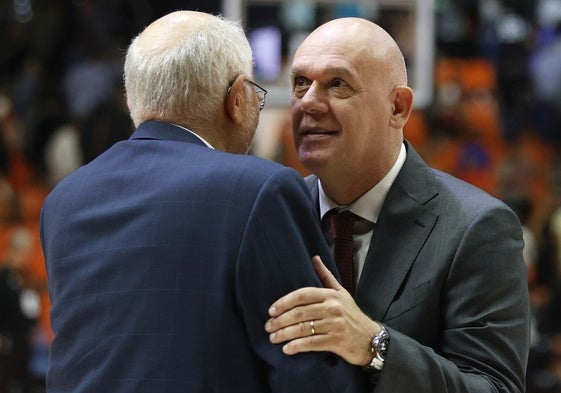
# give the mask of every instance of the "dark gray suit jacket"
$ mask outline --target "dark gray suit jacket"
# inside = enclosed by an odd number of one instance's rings
[[[407,158],[385,201],[375,228],[355,297],[358,304],[368,316],[387,325],[391,338],[385,365],[375,389],[375,393],[522,392],[525,388],[525,372],[529,343],[529,307],[526,270],[522,255],[523,244],[521,226],[515,214],[503,203],[480,190],[445,173],[429,168],[422,160],[409,143],[405,142],[407,150]],[[306,179],[317,202],[318,196],[317,177],[311,176]]]

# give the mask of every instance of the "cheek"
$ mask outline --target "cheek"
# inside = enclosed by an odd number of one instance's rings
[[[292,131],[294,140],[296,141],[297,139],[298,130],[299,124],[301,120],[302,114],[299,103],[293,98],[291,101],[290,106],[290,114]]]
[[[293,118],[296,116],[300,116],[301,112],[300,106],[300,102],[296,98],[292,97],[290,103],[290,113]]]
[[[259,123],[260,117],[259,111],[257,111],[252,114],[249,121],[250,125],[249,130],[250,138],[251,140],[254,136]]]
[[[363,155],[370,149],[372,145],[377,143],[375,131],[378,120],[372,116],[372,112],[368,109],[346,108],[346,110],[339,111],[340,115],[336,117],[342,130],[342,136],[346,147],[342,153],[347,156],[347,159],[354,160]]]
[[[252,113],[248,114],[247,121],[242,129],[241,129],[237,147],[235,152],[242,154],[247,154],[253,141],[259,120],[259,113]]]

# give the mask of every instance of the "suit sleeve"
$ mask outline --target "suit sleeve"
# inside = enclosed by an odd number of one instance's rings
[[[272,392],[296,393],[301,392],[365,392],[364,377],[360,369],[350,365],[336,355],[325,352],[313,352],[287,356],[282,351],[282,345],[271,344],[264,328],[270,305],[280,297],[301,287],[322,285],[310,262],[313,255],[320,255],[329,268],[334,272],[334,265],[320,229],[316,211],[303,181],[297,173],[288,169],[282,169],[273,174],[265,183],[257,198],[247,224],[240,249],[236,273],[236,291],[238,306],[246,325],[247,334],[257,356],[262,360]]]
[[[523,244],[519,222],[513,213],[501,204],[484,209],[471,223],[465,232],[457,249],[441,296],[442,312],[440,348],[425,347],[409,337],[389,328],[391,339],[384,368],[374,392],[426,393],[439,392],[469,393],[523,392],[529,340],[529,307],[525,267],[522,257]]]

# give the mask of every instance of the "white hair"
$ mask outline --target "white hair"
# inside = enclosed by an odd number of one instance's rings
[[[158,50],[148,50],[137,44],[138,37],[134,38],[127,52],[124,69],[124,79],[128,105],[135,127],[145,120],[156,119],[171,121],[179,119],[197,122],[208,121],[222,107],[229,83],[242,73],[251,77],[253,70],[252,52],[240,22],[228,20],[220,16],[216,16],[195,30],[191,30],[174,42],[163,42]]]

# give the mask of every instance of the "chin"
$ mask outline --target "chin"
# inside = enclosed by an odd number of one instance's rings
[[[313,173],[319,172],[327,163],[327,157],[320,152],[314,151],[305,151],[299,150],[298,155],[299,160],[302,165],[308,170]]]

